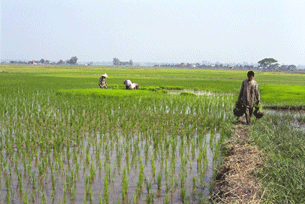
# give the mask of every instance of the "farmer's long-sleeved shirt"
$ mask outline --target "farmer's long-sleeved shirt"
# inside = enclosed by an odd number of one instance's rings
[[[244,105],[249,107],[252,108],[253,108],[255,101],[256,98],[259,103],[260,101],[260,95],[257,82],[254,80],[253,79],[249,85],[249,79],[247,79],[243,81],[242,84],[239,96],[239,99],[242,99]]]
[[[100,76],[99,85],[101,87],[106,88],[107,86],[107,84],[104,76],[102,76],[101,78]]]

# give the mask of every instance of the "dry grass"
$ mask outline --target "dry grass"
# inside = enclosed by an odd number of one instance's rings
[[[249,126],[242,125],[244,118],[242,118],[241,121],[236,124],[233,129],[234,135],[225,145],[229,150],[226,158],[217,175],[214,187],[214,189],[216,192],[213,197],[217,203],[260,203],[262,195],[260,194],[261,184],[257,180],[254,174],[254,170],[259,171],[263,165],[261,158],[262,154],[256,146],[252,146],[248,140],[248,136]]]

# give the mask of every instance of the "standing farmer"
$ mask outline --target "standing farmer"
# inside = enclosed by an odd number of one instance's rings
[[[107,83],[105,79],[108,77],[106,73],[100,77],[99,82],[99,87],[102,88],[106,88],[107,90]]]
[[[260,100],[260,95],[257,82],[254,79],[254,73],[253,71],[249,71],[247,74],[248,78],[242,82],[242,84],[240,92],[238,99],[239,101],[242,100],[243,105],[245,109],[245,112],[247,125],[250,125],[251,117],[253,112],[253,108],[256,98],[257,102],[255,103],[259,104],[261,103]]]

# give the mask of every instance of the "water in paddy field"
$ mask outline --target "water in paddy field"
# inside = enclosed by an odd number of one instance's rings
[[[12,203],[22,203],[26,194],[30,203],[42,203],[43,197],[49,203],[63,203],[64,196],[66,196],[67,203],[84,203],[84,197],[86,196],[87,203],[98,203],[100,195],[104,199],[105,172],[109,172],[109,203],[117,203],[120,199],[122,202],[122,177],[124,168],[127,168],[127,176],[129,185],[125,200],[138,203],[146,203],[148,194],[152,196],[155,203],[163,203],[167,198],[170,203],[182,203],[181,196],[182,183],[186,193],[186,201],[193,203],[199,203],[201,198],[207,198],[210,194],[209,187],[214,171],[215,144],[217,144],[220,138],[220,134],[207,132],[204,135],[201,150],[194,145],[200,140],[200,136],[196,133],[190,138],[194,143],[189,145],[178,136],[176,136],[176,148],[170,147],[168,152],[164,151],[160,152],[164,146],[164,142],[155,152],[151,142],[152,138],[147,138],[140,134],[136,134],[127,141],[126,135],[122,135],[118,133],[114,135],[104,134],[98,132],[88,132],[83,141],[78,144],[74,143],[68,148],[63,146],[61,154],[55,153],[52,149],[49,155],[37,149],[37,151],[34,155],[32,161],[27,163],[32,168],[25,167],[22,161],[13,162],[15,155],[20,154],[20,150],[15,149],[13,155],[5,154],[9,151],[4,148],[2,162],[6,163],[5,168],[1,173],[1,180],[0,203],[6,203],[9,196]],[[143,162],[144,168],[144,180],[139,196],[135,198],[140,169],[139,159]],[[92,184],[86,185],[88,179],[93,168],[95,170]],[[21,192],[17,171],[21,172],[23,189]],[[202,152],[206,156],[201,163],[197,163],[197,158]],[[158,172],[162,172],[160,188],[158,188]],[[129,162],[127,162],[126,148],[130,148],[129,151]],[[97,161],[97,148],[100,148],[99,156],[99,161]],[[181,180],[184,168],[185,178],[181,183]],[[90,191],[94,200],[90,200],[90,193],[85,193]],[[79,170],[75,164],[76,160],[79,164]],[[140,151],[133,156],[134,151]],[[52,183],[55,181],[55,191]],[[67,154],[71,154],[69,161]],[[154,157],[154,165],[152,163],[152,157]],[[155,166],[155,174],[153,171],[153,166]],[[107,160],[106,155],[110,155]],[[74,154],[77,155],[74,160]],[[150,184],[150,190],[147,189]],[[169,140],[171,136],[167,136]],[[40,168],[45,165],[43,169]]]
[[[232,96],[211,95],[207,97],[196,97],[188,98],[172,96],[151,101],[144,98],[140,101],[133,99],[133,106],[125,105],[127,101],[119,102],[112,100],[108,103],[101,103],[95,98],[84,99],[79,97],[79,101],[70,101],[65,97],[60,98],[56,97],[52,100],[36,97],[36,92],[34,98],[24,102],[23,97],[14,99],[12,106],[7,103],[8,111],[3,110],[0,132],[0,168],[0,203],[44,203],[85,203],[99,203],[100,198],[106,203],[122,203],[123,195],[123,177],[128,184],[128,190],[125,195],[124,203],[147,203],[149,198],[156,203],[182,203],[183,201],[191,203],[199,203],[210,195],[210,182],[214,172],[214,167],[219,161],[219,144],[220,135],[215,127],[219,128],[224,120],[231,115],[226,114]],[[126,171],[126,177],[123,176]]]
[[[299,130],[303,132],[305,132],[305,123],[299,120],[298,118],[301,117],[305,118],[305,111],[301,111],[279,110],[273,110],[267,109],[269,110],[264,110],[265,114],[270,114],[282,116],[289,115],[293,117],[293,120],[291,121],[292,127],[293,127],[297,130]]]
[[[206,95],[208,96],[223,95],[233,95],[231,94],[223,93],[219,94],[221,93],[216,93],[205,91],[200,90],[196,91],[197,90],[190,90],[192,89],[188,90],[189,89],[185,90],[167,90],[168,93],[174,95],[181,94],[183,92],[191,93],[196,95],[198,96],[202,96]]]

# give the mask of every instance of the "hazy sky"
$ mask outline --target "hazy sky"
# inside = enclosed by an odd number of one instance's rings
[[[305,64],[305,0],[299,0],[170,0],[31,0],[2,0],[1,7],[1,38],[0,43],[1,59],[15,59],[38,60],[42,58],[54,61],[69,59],[73,56],[77,56],[80,61],[111,61],[115,56],[124,62],[131,59],[135,62],[200,62],[205,61],[226,63],[233,62],[256,62],[266,57],[273,57],[281,64]]]

